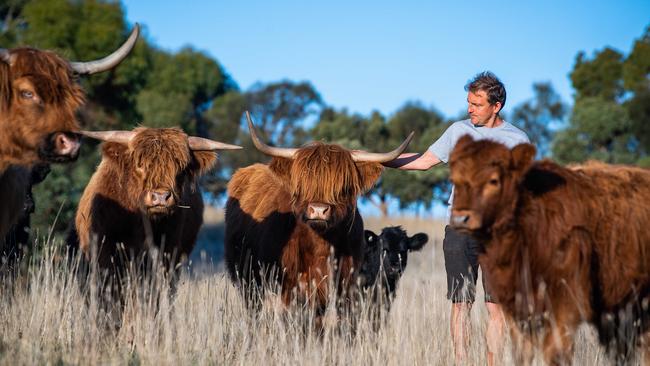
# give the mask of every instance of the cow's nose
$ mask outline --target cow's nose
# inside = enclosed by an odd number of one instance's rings
[[[307,218],[311,220],[328,220],[331,214],[331,210],[329,205],[320,203],[309,203],[307,210]]]
[[[54,137],[54,151],[56,155],[69,157],[72,158],[76,158],[79,151],[80,145],[80,141],[78,135],[71,133],[57,132]]]
[[[146,205],[150,207],[159,206],[170,207],[174,202],[173,196],[170,190],[152,190],[147,193],[146,198]]]
[[[463,210],[457,210],[459,211],[454,210],[451,215],[450,222],[453,227],[459,228],[463,228],[467,227],[470,217],[469,213],[467,211]]]

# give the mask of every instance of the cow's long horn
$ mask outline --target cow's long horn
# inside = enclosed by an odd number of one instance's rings
[[[194,151],[203,150],[212,150],[210,151],[219,150],[233,150],[242,149],[242,147],[237,145],[233,145],[199,137],[191,136],[188,139],[190,149]]]
[[[251,114],[246,110],[246,115],[251,138],[256,148],[261,152],[269,156],[276,157],[280,157],[292,159],[298,149],[294,148],[287,148],[273,147],[266,144],[261,141],[257,135],[252,121],[250,115]]]
[[[400,146],[390,152],[384,153],[372,153],[364,151],[353,151],[352,156],[353,160],[357,162],[372,162],[381,163],[390,161],[398,157],[407,147],[411,141],[414,135],[414,132],[411,132],[408,137],[404,140]]]
[[[81,75],[88,74],[92,74],[108,70],[118,65],[131,51],[135,45],[139,35],[140,30],[140,26],[136,23],[129,37],[121,47],[111,54],[99,60],[84,62],[71,62],[70,65],[74,71]]]
[[[122,131],[118,130],[116,131],[80,131],[79,134],[88,137],[103,141],[110,142],[114,142],[124,144],[128,144],[136,134],[132,131]]]
[[[0,61],[7,63],[11,62],[10,61],[10,53],[8,49],[0,48]]]

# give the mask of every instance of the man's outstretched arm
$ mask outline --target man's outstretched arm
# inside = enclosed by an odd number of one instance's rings
[[[428,150],[424,153],[406,153],[402,154],[393,160],[383,163],[382,164],[387,167],[400,169],[403,170],[427,170],[441,162],[439,158]]]

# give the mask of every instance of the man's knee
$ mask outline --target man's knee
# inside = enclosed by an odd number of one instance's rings
[[[458,232],[449,226],[445,227],[445,236],[443,240],[443,248],[447,278],[447,298],[454,303],[473,303],[475,296],[476,274],[478,267],[478,262],[475,263],[468,254],[468,244],[471,239],[468,235]]]

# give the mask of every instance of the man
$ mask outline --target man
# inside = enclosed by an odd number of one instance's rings
[[[459,138],[469,133],[474,139],[490,139],[504,144],[511,148],[518,144],[529,142],[527,135],[519,129],[502,119],[499,113],[505,104],[506,92],[503,84],[492,72],[484,72],[477,75],[466,85],[469,119],[453,123],[424,153],[404,153],[394,160],[383,164],[386,166],[406,170],[426,170],[442,162],[447,163],[451,152]],[[452,301],[451,314],[451,333],[454,345],[456,362],[460,363],[464,361],[469,338],[467,333],[469,312],[474,301],[475,288],[478,271],[478,258],[480,246],[476,240],[467,234],[458,232],[447,225],[443,244],[448,290],[447,298]],[[495,356],[503,347],[504,317],[499,305],[490,297],[489,288],[484,280],[485,300],[489,315],[489,320],[486,334],[488,366],[495,363]],[[448,204],[450,208],[453,197],[453,190]]]

